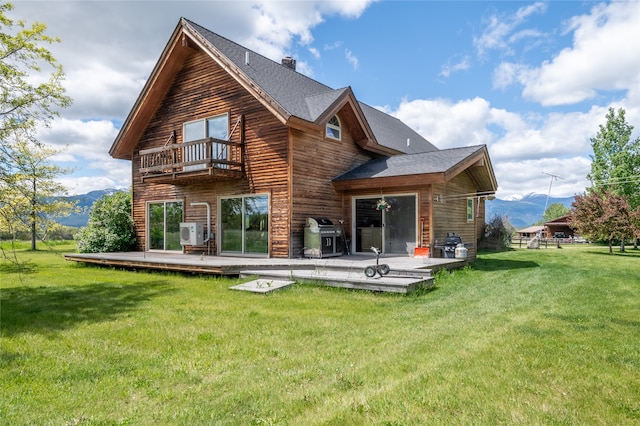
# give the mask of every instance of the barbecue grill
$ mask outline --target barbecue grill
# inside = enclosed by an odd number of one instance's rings
[[[443,248],[444,258],[455,258],[455,250],[458,244],[463,244],[460,235],[450,235],[445,238]]]
[[[341,229],[337,227],[327,218],[320,218],[308,217],[306,223],[304,233],[304,257],[319,258],[335,256],[341,256],[343,252],[340,245]]]

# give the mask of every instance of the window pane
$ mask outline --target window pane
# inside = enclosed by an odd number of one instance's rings
[[[181,250],[179,225],[183,218],[182,206],[182,202],[168,202],[166,205],[166,245],[165,250]]]
[[[233,252],[247,254],[268,254],[269,230],[268,196],[251,196],[225,199],[221,200],[221,240],[222,252]]]
[[[164,203],[154,203],[148,205],[149,230],[148,243],[151,250],[164,250]]]
[[[208,137],[216,138],[218,139],[227,140],[228,134],[228,117],[226,114],[208,119]]]
[[[390,253],[403,253],[412,254],[416,243],[416,217],[415,196],[389,196],[385,198],[392,207],[384,213],[385,217],[385,224],[384,228],[385,236],[385,252]]]
[[[224,140],[227,140],[228,136],[228,115],[225,114],[220,116],[214,117],[207,120],[207,127],[208,137]],[[212,156],[213,160],[227,160],[227,146],[223,144],[213,143],[212,148]],[[226,168],[226,164],[217,164],[215,167]]]
[[[184,128],[184,142],[202,139],[205,138],[205,133],[204,120],[198,120],[198,121],[187,123],[185,123]]]
[[[245,253],[253,253],[268,254],[268,249],[269,231],[268,196],[253,196],[245,198]]]
[[[242,198],[234,198],[230,199],[221,199],[221,238],[222,246],[221,248],[223,252],[242,252]]]
[[[371,253],[371,246],[382,249],[382,211],[376,209],[376,202],[378,198],[356,199],[356,252],[360,252]]]
[[[336,139],[340,139],[340,133],[339,129],[332,128],[328,126],[327,127],[327,136]]]
[[[182,220],[183,216],[182,202],[158,202],[148,204],[149,236],[149,249],[154,250],[181,250],[179,230],[179,225]]]

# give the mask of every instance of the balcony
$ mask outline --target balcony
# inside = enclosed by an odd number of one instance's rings
[[[199,140],[144,150],[139,151],[140,159],[139,173],[144,181],[159,183],[187,184],[194,182],[226,180],[242,178],[244,174],[243,165],[243,153],[242,144],[213,138],[207,138]]]

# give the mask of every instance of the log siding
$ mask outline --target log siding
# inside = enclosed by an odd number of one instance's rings
[[[475,193],[478,187],[490,190],[497,188],[487,153],[482,159],[470,157],[445,171],[416,173],[409,176],[399,173],[379,178],[365,178],[331,183],[334,178],[382,155],[396,155],[400,152],[390,147],[390,141],[378,141],[350,89],[312,121],[303,113],[289,112],[273,98],[253,78],[233,67],[203,38],[181,20],[185,28],[180,39],[174,32],[171,48],[167,49],[145,88],[111,150],[113,157],[131,159],[132,165],[133,217],[137,232],[137,249],[147,250],[147,204],[154,201],[174,200],[183,201],[183,222],[211,223],[212,240],[202,246],[183,248],[185,252],[219,254],[220,198],[257,194],[268,194],[270,219],[268,253],[270,257],[290,258],[301,256],[304,246],[304,228],[308,217],[328,217],[337,227],[342,220],[348,237],[352,241],[353,198],[363,196],[373,197],[383,194],[417,194],[416,228],[419,246],[433,248],[437,239],[442,242],[449,231],[460,234],[464,242],[473,243],[468,252],[470,260],[476,257],[478,240],[483,233],[485,205],[484,198],[474,204],[474,221],[467,221],[466,198],[460,194]],[[216,116],[228,114],[230,132],[237,122],[240,127],[230,135],[227,158],[220,164],[206,157],[206,168],[201,170],[183,169],[192,157],[183,154],[186,145],[183,136],[184,123]],[[327,138],[324,120],[330,120],[336,114],[341,122],[341,140]],[[221,141],[207,138],[189,142],[200,150]],[[206,217],[207,209],[198,203],[209,204],[211,217]],[[277,78],[271,71],[265,78]],[[432,255],[439,256],[440,252],[432,250]],[[198,166],[204,160],[197,157]],[[434,201],[440,195],[444,201]]]
[[[289,254],[289,213],[288,128],[281,122],[207,55],[195,50],[186,60],[182,69],[178,72],[170,89],[147,126],[135,150],[132,163],[133,183],[133,214],[138,234],[138,249],[146,248],[146,204],[150,201],[165,199],[184,199],[184,222],[196,221],[206,223],[206,208],[189,206],[191,202],[206,202],[210,204],[212,215],[211,222],[213,230],[218,229],[217,204],[220,196],[266,193],[270,194],[271,204],[271,237],[270,256],[286,258]],[[154,183],[143,179],[144,174],[140,172],[140,151],[162,147],[166,142],[168,136],[175,132],[175,143],[182,143],[183,123],[224,113],[229,113],[231,128],[239,116],[244,116],[244,174],[241,178],[224,181],[191,181],[185,184]],[[208,247],[191,247],[186,250],[218,252],[215,241],[211,241]],[[240,131],[232,135],[231,142],[240,143]]]

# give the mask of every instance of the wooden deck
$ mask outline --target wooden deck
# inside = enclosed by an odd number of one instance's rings
[[[279,280],[292,280],[302,283],[309,283],[346,288],[385,292],[408,293],[433,285],[433,273],[441,268],[454,269],[468,264],[467,260],[396,256],[381,256],[380,261],[389,265],[391,272],[385,276],[365,277],[364,270],[366,266],[375,264],[375,257],[371,255],[355,255],[318,259],[301,258],[297,259],[261,258],[160,253],[154,252],[122,252],[124,253],[65,254],[66,260],[129,269],[143,269],[217,275]]]

